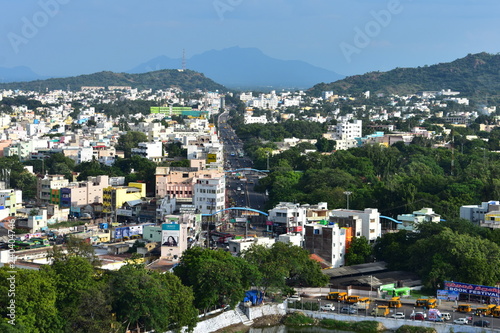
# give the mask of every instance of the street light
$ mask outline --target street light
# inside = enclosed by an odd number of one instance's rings
[[[346,202],[347,206],[346,204],[347,208],[346,208],[348,211],[349,207],[349,196],[353,193],[350,191],[344,191],[343,194],[345,194],[347,198]]]

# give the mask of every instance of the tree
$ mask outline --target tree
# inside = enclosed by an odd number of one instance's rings
[[[15,285],[15,290],[9,293],[11,280],[10,279],[13,275],[5,265],[0,270],[0,300],[1,308],[0,312],[3,318],[9,318],[7,315],[8,311],[7,306],[13,298],[15,301],[15,326],[8,324],[11,328],[9,331],[0,325],[1,332],[29,332],[52,333],[62,332],[63,322],[58,309],[56,305],[57,293],[52,276],[43,271],[16,269],[15,280],[13,280]]]
[[[137,328],[139,332],[152,330],[161,332],[171,329],[177,329],[183,326],[187,326],[192,330],[197,320],[197,312],[192,303],[194,297],[191,289],[181,284],[179,279],[170,273],[166,273],[168,276],[133,265],[125,265],[117,271],[111,273],[110,284],[110,289],[112,293],[113,309],[117,316],[117,320],[125,325],[127,330],[131,328]]]
[[[354,237],[345,256],[346,265],[353,265],[365,263],[369,262],[372,254],[372,249],[368,241],[364,235],[360,237]]]
[[[180,278],[183,284],[192,288],[195,295],[195,305],[198,309],[202,309],[206,312],[210,307],[219,306],[224,304],[234,306],[243,299],[245,291],[248,290],[255,280],[257,275],[256,267],[250,264],[241,258],[231,256],[229,252],[218,250],[203,249],[198,247],[193,247],[184,252],[180,262],[174,269],[174,274]]]
[[[131,155],[131,149],[137,147],[139,142],[147,142],[148,140],[146,134],[145,134],[141,132],[134,131],[130,131],[126,133],[121,135],[118,139],[118,141],[116,147],[117,150],[121,150],[123,151],[126,158],[129,158]]]

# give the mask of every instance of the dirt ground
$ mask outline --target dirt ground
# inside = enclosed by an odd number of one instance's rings
[[[213,333],[245,333],[249,331],[251,327],[255,328],[271,326],[275,326],[280,324],[284,316],[276,315],[272,315],[268,316],[261,317],[255,320],[252,326],[246,326],[242,324],[233,325],[222,329]]]

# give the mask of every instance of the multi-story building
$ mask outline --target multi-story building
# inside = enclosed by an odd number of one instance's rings
[[[396,226],[398,230],[408,230],[413,231],[418,224],[425,222],[432,222],[437,223],[441,221],[440,215],[435,213],[432,208],[422,208],[421,210],[415,211],[411,214],[402,214],[397,216],[397,220],[402,222]]]
[[[460,218],[465,219],[477,225],[485,222],[485,217],[487,213],[500,210],[500,201],[489,201],[487,202],[482,202],[481,205],[468,205],[460,207]]]
[[[325,136],[327,139],[331,139],[336,141],[336,149],[340,150],[344,150],[358,146],[358,142],[356,138],[362,138],[362,120],[354,120],[353,122],[345,121],[341,122],[334,126],[330,126],[329,131]]]
[[[0,220],[1,220],[9,216],[15,216],[17,209],[22,207],[22,190],[4,189],[6,190],[0,190]]]
[[[330,221],[334,222],[338,221],[341,226],[348,227],[353,227],[353,236],[355,237],[364,236],[368,241],[373,242],[379,237],[381,236],[381,231],[380,214],[376,208],[366,208],[364,211],[356,210],[337,209],[330,212]],[[352,225],[347,225],[348,221],[352,221]]]
[[[267,223],[268,227],[268,231],[271,231],[275,234],[300,233],[302,236],[304,231],[303,228],[307,221],[306,214],[306,208],[298,204],[287,202],[281,202],[270,211],[269,212],[268,221]]]
[[[200,174],[193,187],[194,191],[193,198],[193,204],[200,214],[212,214],[225,208],[225,176],[222,174],[206,173],[204,174]]]
[[[137,148],[131,148],[131,154],[140,156],[148,159],[155,162],[161,162],[163,159],[163,149],[162,142],[143,142],[139,143]]]
[[[352,229],[348,228],[340,227],[338,223],[329,223],[327,224],[317,223],[306,224],[305,228],[304,247],[307,250],[312,254],[316,254],[324,260],[330,263],[332,267],[342,267],[345,263],[345,255],[352,238]]]
[[[146,196],[146,184],[142,183],[129,183],[129,186],[110,186],[103,189],[103,213],[107,214],[116,213],[117,209],[121,207],[126,201],[140,200]]]
[[[110,186],[109,176],[105,175],[101,175],[96,177],[88,177],[88,180],[75,183],[71,183],[59,190],[60,196],[60,207],[75,207],[103,201],[103,190]]]
[[[41,205],[47,205],[57,200],[60,195],[56,190],[60,189],[67,186],[70,182],[62,175],[46,175],[42,178],[38,178],[37,181],[37,196],[36,194],[37,203]]]
[[[161,255],[161,257],[167,259],[167,260],[178,261],[184,251],[189,248],[194,241],[201,230],[201,214],[181,214],[183,215],[169,216],[166,222],[162,224]]]

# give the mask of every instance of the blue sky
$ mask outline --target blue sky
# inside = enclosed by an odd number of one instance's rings
[[[149,0],[143,1],[119,0],[0,0],[0,67],[28,66],[38,74],[53,76],[77,75],[105,70],[124,71],[160,55],[179,58],[185,48],[187,58],[205,51],[236,46],[258,48],[267,55],[278,59],[301,60],[346,75],[362,74],[369,71],[383,71],[398,67],[413,67],[451,61],[471,53],[485,52],[496,53],[500,51],[500,0],[287,0]]]

